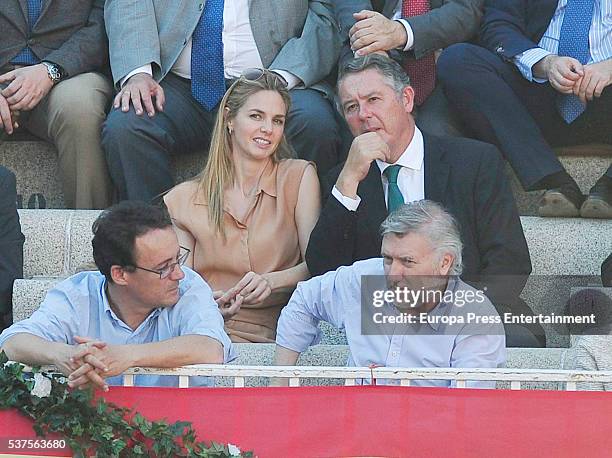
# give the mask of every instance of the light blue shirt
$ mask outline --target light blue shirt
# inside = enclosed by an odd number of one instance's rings
[[[179,301],[173,307],[161,307],[152,311],[134,331],[111,310],[105,292],[106,278],[99,272],[81,272],[61,282],[48,292],[40,307],[28,319],[15,323],[0,335],[0,347],[11,337],[20,333],[32,334],[49,341],[74,344],[74,335],[95,338],[114,345],[152,343],[186,335],[198,335],[207,336],[216,340],[223,345],[225,363],[235,358],[234,351],[229,338],[224,330],[224,321],[213,298],[211,289],[198,274],[186,267],[182,267],[185,276],[179,283]],[[135,384],[142,386],[178,386],[178,377],[170,376],[139,376],[135,376]],[[189,384],[210,385],[211,381],[201,377],[192,377]],[[108,383],[112,385],[122,385],[122,376],[108,378]]]
[[[367,335],[362,330],[362,277],[375,275],[384,278],[383,259],[377,258],[358,262],[303,282],[299,283],[288,304],[283,309],[278,323],[276,343],[281,346],[300,353],[319,341],[320,333],[318,323],[323,320],[340,329],[345,330],[350,352],[348,366],[364,367],[374,364],[390,367],[423,368],[433,367],[486,368],[504,367],[506,359],[505,336],[501,318],[499,323],[484,326],[460,325],[449,325],[439,322],[412,325],[404,324],[396,325],[395,332]],[[480,316],[500,317],[486,296],[484,302],[478,304],[471,302],[459,307],[451,303],[441,302],[427,315],[434,317],[465,315],[472,312]],[[450,279],[446,290],[455,293],[460,290],[476,292],[476,290],[458,279]],[[440,380],[414,381],[414,385],[429,386],[451,386],[450,381]],[[493,387],[495,382],[467,382],[469,387]],[[386,303],[385,307],[394,307]]]
[[[546,31],[537,46],[514,57],[515,64],[527,80],[542,83],[549,80],[534,77],[532,73],[532,67],[543,58],[550,54],[557,54],[561,28],[563,21],[567,0],[559,0],[556,10]],[[600,62],[612,58],[612,0],[594,0],[593,18],[589,32],[590,58],[587,64]]]

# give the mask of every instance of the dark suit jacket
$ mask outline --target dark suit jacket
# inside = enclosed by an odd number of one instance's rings
[[[529,49],[536,47],[547,28],[557,7],[557,0],[486,0],[485,5],[484,16],[479,38],[480,45],[496,53],[505,59],[510,60],[517,55]]]
[[[21,231],[16,205],[16,184],[14,174],[0,165],[0,330],[2,326],[2,316],[11,311],[12,284],[15,278],[21,278],[23,274],[23,249],[24,237]]]
[[[103,12],[104,0],[44,0],[40,16],[30,34],[27,16],[27,0],[0,0],[0,69],[9,63],[28,44],[35,55],[42,59],[58,64],[71,76],[101,68],[105,65],[108,59],[108,46],[103,21]]]
[[[455,43],[467,41],[477,34],[481,19],[484,0],[430,0],[431,11],[424,15],[412,17],[407,19],[414,33],[415,41],[413,50],[409,53],[418,59],[432,52],[449,46]],[[371,0],[334,0],[337,20],[340,26],[344,45],[341,55],[341,61],[352,55],[348,41],[348,32],[355,22],[352,14],[364,10],[373,10]],[[388,18],[392,17],[396,6],[399,0],[386,0],[381,12]]]
[[[478,275],[528,275],[531,271],[530,256],[514,200],[499,152],[494,146],[470,139],[430,136],[424,133],[424,148],[425,198],[442,204],[455,216],[460,226],[463,244],[464,278],[471,279]],[[357,189],[361,202],[356,212],[348,211],[331,193],[342,166],[332,169],[323,184],[327,198],[318,221],[311,235],[306,254],[306,261],[310,271],[315,276],[344,265],[349,265],[358,260],[380,256],[382,238],[379,234],[380,225],[387,215],[382,182],[377,164],[373,162],[369,172]],[[522,289],[523,284],[516,287]]]

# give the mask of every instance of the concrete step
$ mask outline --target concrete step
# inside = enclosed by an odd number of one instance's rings
[[[589,190],[595,183],[606,171],[612,163],[612,145],[593,144],[569,147],[557,148],[556,151],[560,160],[570,175],[574,178],[584,194],[588,194]],[[508,174],[511,178],[511,185],[518,207],[520,215],[537,215],[537,208],[544,191],[539,191],[525,192],[519,182],[509,165],[507,165],[507,170]]]
[[[572,287],[597,284],[601,263],[612,251],[612,220],[562,219],[531,217],[521,217],[532,258],[533,270],[522,296],[536,313],[548,313],[562,314]],[[92,263],[91,244],[91,226],[99,212],[78,210],[20,210],[23,231],[26,237],[24,252],[24,273],[26,278],[47,277],[63,278]],[[40,303],[49,284],[22,286],[16,282],[14,304],[16,316],[28,316],[33,307]],[[544,326],[548,339],[548,345],[558,347],[567,346],[569,342],[567,334],[561,329],[554,326]],[[344,334],[326,325],[322,325],[324,332],[323,344],[340,344],[347,343]]]
[[[521,218],[531,255],[534,275],[599,275],[600,264],[612,251],[612,220],[601,220],[574,218],[543,218],[526,216]],[[36,276],[63,276],[75,273],[80,266],[92,262],[91,245],[91,226],[100,211],[95,210],[32,210],[24,209],[19,211],[23,231],[26,237],[24,252],[24,274],[26,278]]]
[[[56,150],[50,143],[34,140],[0,142],[0,164],[10,169],[16,174],[17,182],[17,194],[18,208],[37,209],[65,209],[64,199],[60,181]],[[203,169],[205,162],[205,151],[183,155],[178,158],[174,157],[172,163],[175,182],[181,182],[197,174]]]
[[[17,174],[19,208],[64,208],[63,196],[60,185],[55,149],[50,144],[40,141],[29,140],[0,143],[0,164],[7,166]],[[609,166],[612,160],[612,145],[587,145],[557,149],[560,159],[569,172],[577,181],[583,191],[587,193],[590,188]],[[179,182],[195,175],[202,169],[205,161],[205,151],[173,158],[174,179]],[[543,191],[524,192],[509,166],[507,171],[511,177],[512,187],[521,215],[536,215],[537,205]]]

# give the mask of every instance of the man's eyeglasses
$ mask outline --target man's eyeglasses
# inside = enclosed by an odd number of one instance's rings
[[[183,266],[185,263],[190,253],[190,249],[180,246],[180,249],[184,251],[178,257],[175,263],[171,263],[159,270],[145,268],[135,265],[131,267],[153,273],[158,274],[161,280],[166,278],[174,271],[177,266]]]

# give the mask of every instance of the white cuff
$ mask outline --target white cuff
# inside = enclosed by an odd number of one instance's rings
[[[332,190],[332,195],[346,208],[350,211],[356,211],[362,199],[357,195],[355,199],[345,196],[338,190],[335,185]]]
[[[123,87],[123,86],[130,77],[138,73],[146,73],[151,76],[152,76],[152,65],[150,64],[146,64],[142,66],[137,68],[129,73],[123,78],[122,78],[120,82],[120,86]]]
[[[407,37],[406,44],[403,48],[402,50],[405,51],[409,51],[414,45],[414,34],[412,29],[410,25],[407,20],[401,19],[396,19],[396,21],[401,23],[404,27],[406,31]]]
[[[549,79],[534,77],[532,71],[533,66],[545,57],[553,53],[539,47],[530,49],[514,57],[514,63],[517,67],[525,79],[532,82],[543,83],[547,82]]]
[[[287,83],[287,89],[290,90],[302,83],[302,81],[298,77],[287,71],[283,70],[270,70],[278,74],[284,78]]]

